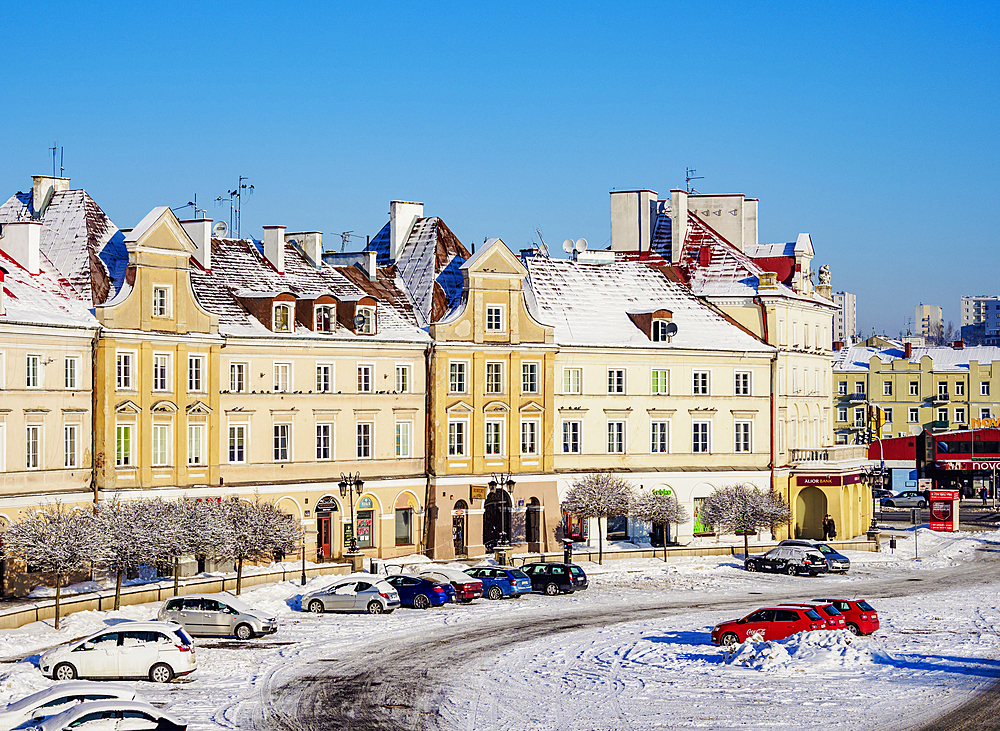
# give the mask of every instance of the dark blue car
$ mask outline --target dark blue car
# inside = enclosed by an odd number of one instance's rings
[[[457,597],[454,587],[450,584],[440,583],[431,579],[407,575],[392,575],[384,580],[396,589],[399,595],[400,605],[420,609],[426,609],[432,606],[439,606],[449,602],[457,602]]]
[[[503,567],[473,567],[464,572],[469,575],[482,581],[483,585],[483,593],[487,598],[495,600],[508,597],[518,597],[532,591],[531,580],[529,576],[519,569]]]

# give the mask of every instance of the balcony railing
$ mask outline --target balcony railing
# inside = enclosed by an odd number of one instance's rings
[[[848,399],[850,403],[863,403],[867,401],[866,394],[856,392],[848,395]]]
[[[791,463],[796,464],[804,462],[839,462],[851,460],[866,460],[868,453],[868,445],[836,445],[812,449],[789,449],[789,458]]]

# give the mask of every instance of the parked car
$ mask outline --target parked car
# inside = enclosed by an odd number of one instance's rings
[[[843,614],[830,602],[814,601],[805,601],[801,602],[781,602],[779,606],[791,606],[811,608],[815,609],[827,624],[827,628],[831,630],[846,629],[846,620]]]
[[[483,581],[466,575],[462,570],[445,566],[432,565],[418,570],[418,575],[424,578],[429,578],[442,583],[451,583],[456,592],[458,600],[463,603],[469,603],[483,595]]]
[[[164,603],[157,615],[158,620],[180,624],[190,635],[223,636],[234,636],[239,639],[246,640],[258,635],[272,634],[277,631],[278,623],[276,617],[268,617],[265,612],[251,608],[240,600],[228,594],[212,594],[208,595],[194,595],[172,598]]]
[[[398,593],[395,588],[377,576],[369,574],[355,574],[339,578],[328,586],[309,593],[302,597],[300,605],[303,610],[315,613],[322,613],[328,611],[366,611],[371,614],[391,613],[399,606],[400,602]]]
[[[829,602],[839,610],[845,617],[847,629],[856,635],[873,633],[879,629],[879,620],[877,611],[866,601],[862,599],[827,598],[815,600],[817,601]]]
[[[23,729],[35,722],[62,712],[83,702],[103,700],[130,700],[145,701],[134,688],[123,684],[86,681],[70,681],[57,684],[41,690],[9,704],[0,712],[0,729]]]
[[[879,488],[872,488],[872,495],[874,499],[879,499],[892,496],[893,494],[890,490]]]
[[[896,494],[883,497],[880,502],[882,507],[894,508],[925,508],[927,504],[925,497],[921,492],[911,490],[900,492]]]
[[[755,633],[759,633],[764,640],[779,641],[799,632],[828,629],[825,621],[813,608],[778,606],[761,608],[741,619],[727,621],[718,624],[711,630],[711,642],[715,644],[732,647],[742,642]]]
[[[145,702],[118,700],[102,700],[82,703],[48,718],[33,726],[27,727],[33,731],[109,731],[123,729],[131,731],[186,731],[188,724],[174,715],[154,707]]]
[[[523,572],[529,576],[533,591],[542,592],[550,596],[582,590],[588,588],[588,581],[585,573],[582,568],[575,564],[538,562],[526,564],[522,567]]]
[[[489,566],[491,567],[474,567],[463,572],[482,581],[484,594],[487,598],[496,600],[508,597],[519,597],[524,594],[532,592],[532,586],[530,577],[520,569]]]
[[[820,573],[825,573],[828,569],[827,563],[822,553],[814,549],[800,546],[779,546],[761,555],[748,557],[744,562],[745,569],[749,572],[759,571],[785,573],[789,575],[795,575],[807,573],[814,576]]]
[[[823,554],[825,558],[829,572],[837,572],[846,573],[850,568],[850,559],[837,551],[826,543],[815,541],[799,539],[790,539],[779,541],[778,546],[784,546],[789,545],[813,548]]]
[[[457,595],[453,586],[449,583],[442,583],[429,578],[403,575],[393,575],[386,578],[385,582],[395,588],[399,596],[400,605],[419,609],[426,609],[432,606],[440,606],[446,603],[457,601]]]
[[[196,655],[193,640],[181,626],[172,623],[128,621],[106,628],[83,639],[48,650],[41,655],[39,661],[40,671],[56,680],[73,680],[78,677],[95,678],[141,678],[156,682],[168,682],[175,677],[189,674],[197,668]]]

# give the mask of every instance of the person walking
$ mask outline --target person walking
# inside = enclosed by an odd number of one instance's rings
[[[833,520],[831,516],[827,515],[828,521],[828,525],[829,539],[836,539],[836,528],[834,518]]]
[[[983,503],[983,507],[987,507],[988,490],[985,484],[981,489],[980,493]]]
[[[831,516],[828,514],[824,516],[822,521],[823,533],[824,540],[829,540],[830,536],[832,520]]]

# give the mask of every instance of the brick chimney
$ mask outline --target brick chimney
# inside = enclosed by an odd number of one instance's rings
[[[40,236],[42,225],[41,220],[27,220],[7,223],[3,227],[3,234],[0,240],[0,248],[30,274],[37,275],[40,270]]]
[[[837,352],[843,349],[844,345],[844,341],[834,341],[833,344],[833,349],[836,353]]]
[[[912,343],[908,342],[904,344],[904,357],[909,360],[912,356]]]
[[[953,344],[953,348],[957,350],[964,349],[964,341],[962,340],[956,340]]]
[[[264,234],[263,249],[264,256],[274,269],[279,273],[284,274],[285,268],[284,256],[285,236],[285,226],[272,225],[274,226],[263,226]]]

